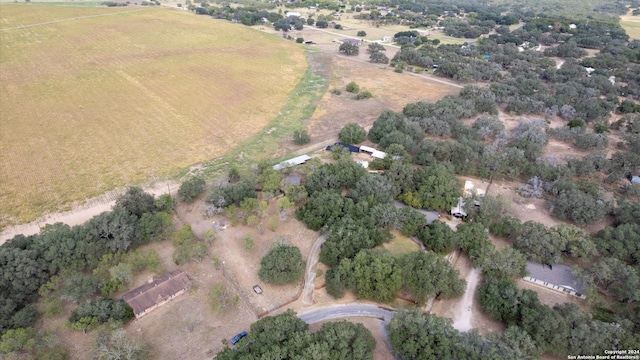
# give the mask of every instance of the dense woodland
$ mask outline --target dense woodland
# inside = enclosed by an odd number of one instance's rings
[[[413,26],[442,26],[448,35],[462,37],[488,36],[464,45],[440,45],[406,31],[395,36],[402,48],[391,61],[396,68],[415,71],[436,69],[434,74],[462,82],[478,82],[437,102],[407,104],[401,112],[383,111],[366,137],[390,155],[371,164],[383,174],[368,173],[339,149],[332,163],[311,162],[299,170],[305,178],[303,186],[282,186],[283,175],[264,163],[249,175],[230,170],[228,185],[209,188],[207,213],[222,213],[232,221],[260,227],[266,201],[285,191],[277,201],[282,220],[292,213],[309,228],[327,235],[319,259],[331,268],[326,274],[327,292],[338,299],[349,290],[362,299],[391,303],[400,294],[422,305],[428,298],[461,296],[466,284],[441,255],[460,248],[484,274],[477,296],[487,315],[506,324],[506,332],[484,339],[476,332],[458,333],[448,320],[415,311],[399,312],[389,326],[389,341],[395,354],[406,360],[423,356],[457,359],[494,358],[535,358],[547,351],[560,356],[640,347],[640,186],[626,180],[640,170],[640,41],[630,41],[611,14],[622,14],[624,2],[604,2],[591,9],[599,15],[568,17],[564,8],[475,4],[423,1],[415,3],[382,4],[393,10],[385,15],[371,5],[350,9],[322,1],[318,6],[354,13],[377,24],[401,23]],[[91,330],[104,323],[121,323],[132,317],[130,309],[110,298],[123,290],[136,272],[161,266],[155,252],[135,250],[142,244],[171,237],[177,249],[173,259],[179,264],[206,256],[206,247],[186,226],[172,234],[171,197],[155,198],[133,187],[117,201],[117,206],[81,226],[51,225],[35,236],[17,236],[0,247],[0,354],[29,354],[37,358],[66,359],[67,350],[56,346],[49,335],[32,327],[40,315],[60,313],[64,301],[79,304],[68,320],[74,330]],[[375,342],[364,327],[343,322],[327,324],[314,334],[291,312],[257,321],[235,351],[225,349],[217,358],[243,358],[266,354],[293,359],[312,352],[323,359],[339,354],[356,359],[369,359]],[[544,198],[552,215],[566,222],[549,228],[536,222],[523,222],[509,215],[504,199],[487,196],[466,202],[468,216],[455,232],[439,221],[427,226],[419,208],[447,212],[461,194],[455,175],[468,175],[485,179],[518,181],[521,197]],[[517,289],[513,279],[524,275],[526,259],[549,265],[571,263],[587,288],[587,312],[574,305],[549,307],[540,303],[535,292]],[[282,30],[314,24],[289,18],[253,2],[241,8],[213,6],[204,2],[193,11],[252,25],[267,19]],[[263,259],[260,278],[277,284],[300,280],[303,264],[299,250],[282,245]],[[419,240],[427,250],[397,257],[379,247],[392,239],[392,229]],[[542,152],[551,137],[585,152],[585,156],[563,157]],[[204,180],[194,178],[180,188],[180,199],[190,202],[204,190]],[[360,130],[351,124],[339,136],[355,143],[364,140]],[[498,115],[501,111],[522,117],[516,127],[507,130]],[[100,337],[102,350],[124,339],[117,330]],[[514,246],[498,251],[488,238],[487,231],[510,242]],[[612,224],[595,233],[588,233],[583,226],[604,221]],[[563,126],[550,128],[550,119],[563,121]],[[410,206],[394,207],[394,199]],[[512,32],[507,25],[523,24]],[[557,69],[555,57],[565,60]],[[588,58],[586,49],[599,51]]]

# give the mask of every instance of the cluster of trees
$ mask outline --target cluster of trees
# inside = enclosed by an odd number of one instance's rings
[[[306,323],[297,317],[291,309],[283,314],[264,318],[252,324],[247,336],[238,342],[234,348],[226,348],[215,357],[220,360],[235,359],[264,358],[272,358],[339,359],[362,360],[371,359],[376,344],[371,332],[361,324],[355,324],[345,321],[324,323],[318,331],[311,333]]]
[[[125,303],[108,298],[103,298],[99,297],[89,302],[81,305],[73,310],[68,320],[74,330],[90,330],[109,321],[122,322],[126,322],[134,317],[133,309]]]
[[[288,16],[276,21],[273,25],[275,30],[280,30],[284,32],[288,32],[292,29],[298,30],[302,30],[304,26],[304,21],[296,16]]]
[[[189,203],[193,202],[205,189],[205,180],[200,177],[196,176],[188,179],[182,183],[178,190],[178,194],[183,202]]]
[[[276,23],[284,18],[283,15],[276,12],[267,11],[274,6],[272,5],[265,4],[263,9],[249,6],[233,7],[228,4],[224,6],[210,6],[206,4],[202,6],[190,5],[188,9],[200,15],[208,15],[214,18],[237,22],[247,26],[252,26],[265,23],[263,19],[267,19],[268,23]]]
[[[438,296],[442,298],[456,297],[462,295],[466,286],[466,282],[459,278],[459,274],[446,259],[433,253],[417,252],[408,253],[399,258],[391,256],[387,251],[377,250],[361,250],[353,259],[347,258],[341,260],[339,264],[328,271],[326,275],[326,282],[327,292],[335,298],[341,298],[347,288],[362,299],[367,299],[379,302],[390,302],[394,300],[401,289],[418,303],[423,303],[430,297]]]
[[[584,312],[578,305],[571,303],[567,303],[551,308],[540,303],[536,293],[530,290],[520,290],[513,281],[505,279],[486,279],[478,289],[478,298],[484,312],[494,319],[504,322],[507,326],[508,331],[519,333],[522,338],[526,338],[529,344],[524,355],[531,356],[537,356],[544,352],[549,351],[559,356],[576,353],[597,353],[607,349],[611,350],[636,346],[639,344],[638,325],[627,320],[616,323],[611,323],[593,319],[591,315]]]
[[[59,345],[56,337],[49,333],[31,328],[19,328],[17,329],[11,329],[3,333],[0,339],[0,356],[7,359],[41,359],[64,360],[69,358],[69,353],[67,349]]]
[[[371,63],[377,63],[386,64],[389,62],[389,58],[383,53],[386,52],[386,48],[382,45],[378,43],[370,43],[367,48],[367,52],[370,54],[369,58]]]
[[[10,329],[30,327],[38,317],[38,313],[31,303],[38,299],[40,289],[58,275],[65,275],[55,278],[53,282],[61,281],[64,285],[60,285],[73,301],[77,302],[95,293],[102,282],[99,278],[88,274],[99,266],[105,255],[127,252],[153,239],[164,239],[171,226],[171,216],[166,211],[171,211],[173,202],[167,194],[157,199],[138,188],[132,187],[116,201],[116,205],[112,211],[105,212],[93,218],[83,225],[71,227],[60,224],[45,227],[40,234],[29,236],[18,235],[0,246],[0,314],[0,331],[4,332]],[[105,283],[112,282],[109,276]]]
[[[494,360],[507,359],[528,359],[537,349],[528,335],[517,328],[508,328],[503,334],[491,334],[486,340],[475,329],[467,332],[460,332],[453,328],[451,320],[423,312],[417,309],[400,311],[396,313],[388,326],[388,333],[389,343],[394,354],[401,359],[467,359],[471,360],[490,359]]]

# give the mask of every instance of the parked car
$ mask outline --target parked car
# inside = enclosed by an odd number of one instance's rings
[[[263,291],[259,285],[254,285],[253,288],[254,292],[258,294],[262,294]]]
[[[248,332],[244,331],[234,336],[231,340],[231,344],[234,345],[238,342],[244,337],[248,334],[246,333]]]

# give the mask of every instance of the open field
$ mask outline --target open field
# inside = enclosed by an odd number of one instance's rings
[[[621,16],[620,24],[624,29],[631,39],[640,39],[640,16],[631,16],[631,10],[628,14]]]
[[[34,7],[35,4],[23,5],[19,5],[1,4],[0,27],[0,31],[5,31],[6,29],[21,26],[25,26],[47,22],[51,22],[89,16],[116,14],[124,12],[129,12],[133,10],[140,10],[135,8],[116,8],[96,7],[90,8],[84,7],[56,7],[55,10],[45,7]]]
[[[27,21],[44,22],[76,17],[72,20],[18,29],[0,31],[0,43],[4,44],[0,57],[0,115],[2,130],[0,134],[0,185],[0,226],[32,220],[46,212],[69,208],[72,204],[114,188],[173,173],[190,165],[217,157],[263,128],[274,118],[303,74],[306,65],[302,47],[240,26],[175,10],[148,8],[99,17],[80,18],[83,9],[90,15],[118,12],[108,9],[2,5],[0,20],[2,28],[27,25]]]

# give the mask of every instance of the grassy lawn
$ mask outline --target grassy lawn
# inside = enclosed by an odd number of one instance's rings
[[[382,247],[386,249],[394,256],[399,256],[408,253],[421,250],[418,244],[417,244],[411,239],[405,236],[398,231],[392,231],[393,239],[389,242],[382,245]]]
[[[633,16],[629,14],[621,16],[620,24],[624,29],[631,39],[640,39],[640,16]]]
[[[109,13],[114,15],[78,19],[20,29],[0,31],[0,43],[4,44],[0,57],[0,113],[2,130],[0,134],[0,226],[31,221],[47,212],[65,210],[87,198],[114,188],[172,174],[197,163],[220,157],[241,143],[246,146],[236,152],[267,154],[286,133],[300,124],[300,117],[312,110],[307,94],[323,87],[322,81],[307,73],[303,87],[294,88],[305,74],[306,62],[303,47],[245,27],[176,10],[156,8],[123,9],[79,8],[13,5],[1,5],[0,22],[1,29],[55,20]],[[267,126],[278,128],[273,137],[254,136]]]

